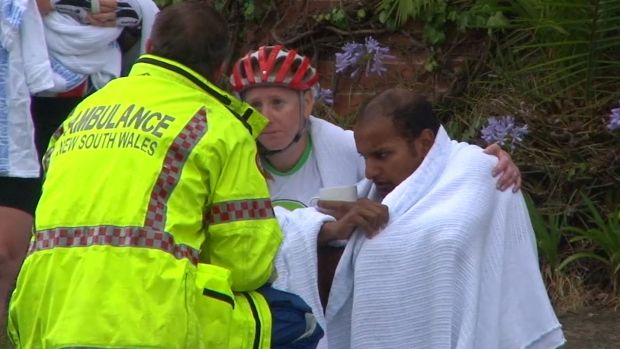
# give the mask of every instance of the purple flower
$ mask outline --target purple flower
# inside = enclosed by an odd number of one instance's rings
[[[351,73],[351,77],[355,76],[359,70],[359,68],[356,68],[364,54],[364,46],[361,44],[353,42],[347,42],[342,48],[340,53],[336,53],[336,73],[342,73],[348,69],[353,67],[354,71]]]
[[[334,102],[333,97],[333,93],[331,89],[327,89],[319,88],[316,99],[317,101],[321,101],[325,104],[329,105],[333,105]]]
[[[608,126],[607,126],[610,131],[613,131],[620,128],[620,108],[613,108],[612,110],[611,108],[611,113],[609,116],[610,120]]]
[[[336,73],[343,73],[348,70],[352,70],[351,77],[355,77],[363,66],[366,76],[374,73],[380,75],[387,70],[384,65],[385,59],[394,58],[389,54],[390,48],[381,46],[379,42],[370,36],[365,38],[365,44],[349,42],[344,45],[339,53],[336,53]]]
[[[522,142],[523,138],[528,134],[528,129],[527,125],[520,126],[515,124],[514,116],[503,116],[501,117],[490,117],[486,126],[481,131],[483,140],[488,144],[497,143],[501,146],[509,143],[511,150],[514,150],[517,145]]]
[[[394,58],[393,56],[389,55],[390,48],[386,47],[382,47],[377,40],[372,37],[367,37],[365,42],[365,46],[367,53],[368,57],[366,65],[366,75],[369,76],[369,71],[372,73],[376,73],[380,75],[387,70],[384,66],[384,60]]]

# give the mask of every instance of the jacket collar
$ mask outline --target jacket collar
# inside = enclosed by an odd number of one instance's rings
[[[258,137],[269,121],[262,115],[248,104],[231,95],[213,84],[199,74],[187,67],[172,60],[149,54],[145,54],[140,57],[131,69],[130,76],[141,75],[161,75],[187,85],[203,91],[217,100],[237,118],[246,128],[255,139]]]

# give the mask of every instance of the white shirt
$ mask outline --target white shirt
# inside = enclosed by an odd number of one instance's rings
[[[52,85],[51,69],[45,47],[42,21],[34,0],[29,0],[16,36],[7,48],[8,54],[8,76],[2,76],[5,95],[1,96],[5,101],[5,109],[0,111],[0,138],[8,136],[8,141],[0,146],[5,148],[0,150],[0,176],[34,178],[39,176],[39,166],[37,153],[34,141],[34,128],[30,111],[30,95],[48,88]]]
[[[264,168],[271,174],[273,178],[268,180],[273,206],[279,206],[291,210],[311,206],[315,200],[322,185],[321,177],[319,171],[317,159],[313,151],[311,142],[309,142],[307,147],[302,156],[292,169],[286,172],[280,172],[264,161]]]

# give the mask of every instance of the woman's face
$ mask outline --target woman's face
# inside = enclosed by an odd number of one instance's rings
[[[384,197],[388,194],[398,185],[407,178],[419,167],[430,147],[434,138],[431,130],[426,130],[414,140],[407,139],[396,129],[391,118],[382,116],[367,117],[363,122],[355,125],[354,134],[357,150],[365,158],[365,176],[373,181],[380,196]],[[426,132],[430,132],[431,140],[425,139],[430,136]]]
[[[303,113],[303,120],[307,119],[311,112],[314,100],[311,91],[307,91],[302,94],[304,101],[304,110],[300,110],[300,93],[294,90],[282,87],[254,87],[245,92],[244,96],[246,101],[265,116],[270,121],[259,137],[260,142],[267,150],[277,150],[282,149],[288,146],[299,131],[301,127],[301,119],[300,112]]]

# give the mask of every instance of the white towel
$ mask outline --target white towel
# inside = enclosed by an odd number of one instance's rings
[[[275,262],[277,274],[277,278],[272,285],[276,288],[281,289],[298,295],[310,306],[318,322],[325,332],[325,336],[321,340],[317,348],[322,349],[327,348],[327,331],[325,319],[318,291],[317,264],[317,241],[318,233],[323,223],[335,220],[331,217],[320,213],[313,208],[301,209],[290,211],[280,207],[275,207],[275,212],[284,234],[284,239]]]
[[[122,72],[124,76],[130,71],[131,67],[138,57],[146,52],[146,45],[151,33],[153,24],[159,9],[155,3],[151,0],[138,0],[142,15],[141,30],[141,35],[140,40],[123,55],[122,62]]]
[[[343,129],[322,119],[310,116],[310,132],[321,178],[324,187],[352,185],[364,178],[364,160],[359,154],[356,149],[352,131]]]
[[[122,31],[122,27],[100,27],[81,24],[74,17],[54,11],[44,17],[46,41],[52,64],[56,74],[55,79],[56,85],[52,91],[57,92],[72,88],[83,81],[89,76],[96,90],[102,87],[109,81],[119,76],[121,72],[121,52],[116,40]],[[58,64],[76,75],[66,75],[67,71],[58,68]],[[62,85],[63,79],[67,83]]]
[[[9,147],[9,111],[10,89],[11,87],[9,61],[11,52],[14,47],[14,40],[19,30],[27,4],[27,0],[1,0],[0,3],[0,175],[6,175],[9,171],[10,160]]]
[[[326,312],[330,349],[360,348],[473,349],[554,348],[564,343],[560,325],[551,306],[540,274],[536,252],[533,248],[533,232],[521,194],[503,193],[495,190],[495,181],[490,175],[495,159],[482,154],[479,148],[450,140],[442,128],[431,150],[419,169],[383,200],[390,210],[390,223],[378,236],[368,241],[360,234],[351,239],[337,269]]]
[[[138,43],[123,56],[116,40],[122,32],[123,27],[100,27],[82,24],[72,17],[55,11],[45,17],[46,33],[46,39],[50,56],[50,61],[54,71],[54,87],[46,92],[56,93],[67,91],[79,85],[89,77],[95,89],[99,89],[111,80],[128,71],[139,55],[145,52],[147,39],[149,38],[156,15],[160,10],[152,0],[137,0],[142,15],[141,28],[141,37]]]
[[[274,283],[274,287],[287,290],[300,296],[311,307],[318,322],[326,333],[320,342],[318,348],[323,349],[327,347],[327,329],[318,290],[317,263],[317,239],[319,230],[324,222],[333,221],[334,218],[317,212],[315,208],[304,208],[291,211],[276,207],[276,214],[284,233],[284,240],[276,261],[276,266],[278,277]],[[324,187],[350,185],[356,184],[364,176],[364,161],[356,149],[352,131],[343,129],[322,119],[310,115],[310,132],[322,182]],[[359,188],[357,193],[364,193]]]
[[[151,0],[138,0],[139,6],[140,4],[142,14],[141,33],[141,37],[139,45],[140,49],[140,54],[146,53],[146,45],[147,41],[150,37],[154,21],[159,11],[159,9],[155,3]]]
[[[2,48],[10,49],[19,30],[28,2],[28,0],[0,0],[0,44]]]
[[[52,74],[45,48],[42,20],[34,0],[25,1],[19,0],[2,0],[1,7],[0,25],[2,29],[0,36],[2,47],[0,47],[0,175],[5,176],[33,178],[39,176],[39,164],[34,139],[34,128],[30,111],[30,95],[50,87]]]

